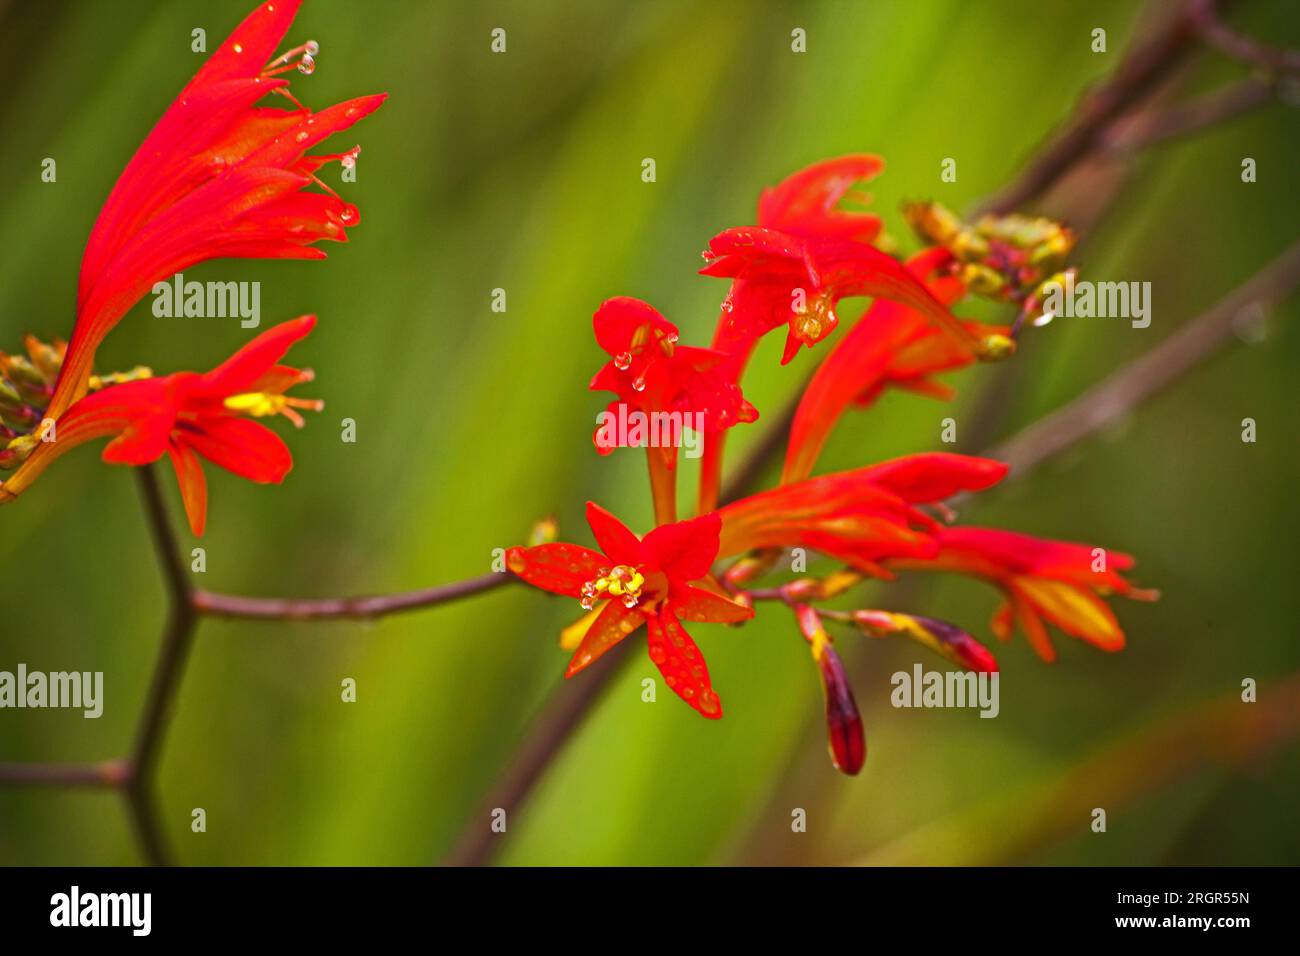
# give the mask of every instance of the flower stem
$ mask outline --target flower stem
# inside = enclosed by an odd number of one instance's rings
[[[676,486],[676,468],[670,467],[659,448],[647,448],[647,459],[654,506],[656,527],[677,521]]]

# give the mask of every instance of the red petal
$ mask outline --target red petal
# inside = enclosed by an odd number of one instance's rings
[[[274,0],[259,4],[235,29],[198,72],[186,89],[230,79],[257,76],[272,57],[286,34],[303,0]]]
[[[696,518],[659,527],[647,534],[643,540],[643,551],[646,560],[654,565],[672,580],[683,583],[700,579],[707,575],[718,553],[721,527],[721,520],[716,511]]]
[[[197,456],[185,446],[174,444],[167,450],[177,478],[189,524],[194,536],[203,536],[205,529],[207,501],[207,490],[206,479],[200,462]]]
[[[203,376],[203,386],[224,397],[251,390],[254,385],[271,371],[292,345],[310,333],[316,322],[315,315],[307,315],[277,325],[261,333],[219,366]]]
[[[753,608],[735,602],[728,598],[699,587],[684,585],[674,592],[672,606],[678,617],[688,621],[719,623],[734,623],[750,619],[754,616]]]
[[[550,543],[529,547],[514,547],[507,552],[507,568],[531,585],[550,592],[577,598],[582,597],[582,586],[599,576],[601,568],[609,568],[608,559],[601,553],[570,543]]]
[[[611,564],[636,566],[644,561],[641,541],[613,515],[595,503],[588,501],[586,509],[586,516],[596,542]]]
[[[639,330],[658,331],[665,335],[677,335],[677,328],[646,302],[632,297],[620,296],[604,301],[593,316],[593,325],[596,339],[601,348],[613,357],[629,351],[635,346],[649,341],[648,336],[642,341],[637,341]]]
[[[712,688],[705,660],[693,640],[669,610],[648,619],[648,650],[650,658],[658,667],[669,687],[705,718],[718,719],[723,715],[720,700]]]
[[[881,220],[875,215],[838,210],[834,207],[857,182],[873,178],[885,167],[883,161],[875,155],[860,154],[834,158],[814,164],[789,176],[777,186],[764,191],[759,203],[758,218],[761,226],[809,234],[872,242],[881,228]]]
[[[566,679],[571,677],[598,659],[606,652],[639,627],[646,619],[645,615],[634,609],[628,609],[618,600],[610,600],[591,625],[574,655],[571,659],[565,674]]]
[[[292,467],[292,457],[283,440],[268,428],[254,421],[232,415],[204,416],[197,430],[186,430],[181,440],[213,463],[241,477],[260,483],[279,483]]]
[[[1001,480],[1007,474],[1008,466],[996,460],[957,454],[936,452],[904,456],[881,463],[865,469],[865,477],[872,482],[893,492],[909,503],[925,503],[941,501],[963,491],[977,491],[986,489]]]

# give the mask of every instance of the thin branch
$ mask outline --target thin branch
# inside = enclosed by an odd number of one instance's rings
[[[1096,147],[1104,131],[1120,116],[1152,90],[1180,63],[1192,48],[1197,33],[1190,2],[1177,11],[1146,40],[1133,47],[1107,81],[1085,94],[1077,106],[1072,119],[1066,127],[1037,152],[1037,156],[1014,182],[981,205],[982,211],[1007,212],[1018,209],[1044,194]]]
[[[498,808],[506,811],[507,825],[517,825],[515,811],[527,798],[542,776],[596,705],[633,655],[621,653],[621,646],[616,646],[584,671],[578,679],[561,684],[546,701],[532,730],[513,754],[504,772],[489,791],[477,813],[466,826],[458,843],[444,862],[453,866],[479,866],[489,863],[503,835],[491,830],[491,813]]]
[[[99,787],[114,788],[123,786],[131,773],[125,761],[109,760],[109,761],[77,763],[24,763],[6,762],[0,763],[0,783],[8,784],[57,787]]]
[[[182,562],[180,549],[165,505],[154,466],[145,466],[137,470],[146,515],[168,593],[169,608],[149,689],[139,721],[129,763],[131,774],[125,790],[128,806],[146,857],[152,865],[166,865],[170,859],[156,810],[155,775],[163,740],[199,620],[191,599],[193,589]]]
[[[1300,51],[1275,48],[1233,30],[1220,19],[1213,0],[1193,0],[1190,11],[1192,21],[1203,39],[1230,57],[1268,70],[1286,72],[1300,71]]]
[[[519,581],[513,574],[491,573],[449,584],[406,592],[381,595],[318,599],[268,598],[248,597],[198,590],[192,594],[192,603],[199,614],[215,617],[292,621],[297,620],[346,619],[369,620],[387,615],[430,607],[486,592]]]
[[[986,454],[1009,464],[1012,474],[1023,473],[1101,430],[1165,388],[1233,337],[1236,323],[1252,310],[1266,308],[1286,298],[1300,283],[1300,242],[1296,242],[1270,263],[1204,313],[1184,325],[1166,339],[1057,411],[1045,416]]]
[[[1277,88],[1276,81],[1258,77],[1251,77],[1157,113],[1137,115],[1132,122],[1119,123],[1102,138],[1105,154],[1119,156],[1128,155],[1173,139],[1184,137],[1222,123],[1273,101]]]

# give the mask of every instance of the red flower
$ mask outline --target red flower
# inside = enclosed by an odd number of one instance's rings
[[[838,418],[849,405],[869,406],[889,385],[946,399],[952,391],[928,377],[937,372],[959,368],[974,362],[974,356],[916,310],[898,302],[881,299],[874,302],[863,317],[829,352],[803,393],[791,427],[782,483],[807,477]],[[959,278],[938,272],[952,262],[952,255],[942,248],[932,248],[911,258],[905,267],[945,306],[953,304],[966,293]],[[973,336],[1008,333],[1004,327],[964,323]]]
[[[1056,659],[1044,621],[1105,651],[1118,651],[1124,647],[1125,636],[1111,608],[1098,596],[1114,593],[1141,600],[1154,600],[1158,593],[1136,588],[1119,573],[1131,569],[1135,560],[1129,555],[1086,545],[1039,538],[1003,530],[973,527],[943,527],[934,533],[940,551],[925,561],[902,560],[889,562],[890,566],[918,570],[952,571],[981,577],[998,586],[1007,600],[993,615],[991,628],[1000,639],[1008,640],[1017,621],[1034,649],[1046,662]]]
[[[848,213],[833,208],[857,179],[875,175],[884,165],[876,156],[851,156],[822,163],[795,174],[765,195],[760,204],[758,226],[728,229],[711,239],[702,274],[734,279],[713,346],[737,356],[736,378],[758,338],[783,324],[789,326],[782,363],[790,362],[802,344],[810,347],[831,334],[838,322],[835,310],[842,297],[871,296],[889,299],[912,306],[949,333],[973,355],[981,353],[982,345],[897,260],[871,245],[880,227],[879,218]]]
[[[865,204],[871,200],[866,194],[854,194],[852,188],[856,183],[872,179],[884,169],[884,162],[880,157],[868,154],[855,154],[817,162],[791,175],[776,186],[763,190],[758,205],[758,225],[779,230],[792,235],[873,243],[882,229],[882,220],[874,214],[837,209],[840,201],[847,196]]]
[[[175,470],[193,534],[204,534],[207,493],[200,457],[251,481],[280,483],[293,465],[289,450],[274,432],[244,416],[284,415],[301,427],[297,408],[319,410],[321,402],[287,397],[284,392],[295,384],[312,379],[311,373],[276,364],[294,343],[308,334],[315,323],[315,316],[303,316],[265,331],[217,368],[205,374],[186,372],[110,386],[80,399],[59,418],[55,440],[39,442],[23,467],[24,483],[31,481],[59,455],[89,440],[113,435],[102,455],[105,462],[137,466],[154,462],[167,453]],[[12,487],[19,473],[2,489],[15,495],[22,487]]]
[[[680,620],[733,623],[753,617],[753,611],[715,592],[707,577],[718,552],[720,521],[716,513],[656,528],[640,540],[609,512],[589,501],[586,515],[600,552],[564,542],[512,548],[507,554],[507,567],[531,585],[579,600],[588,611],[600,606],[587,628],[565,674],[569,677],[586,667],[643,624],[647,626],[649,655],[672,690],[706,718],[720,718],[721,704],[712,687],[705,661]]]
[[[757,411],[744,398],[740,388],[719,368],[728,356],[713,350],[678,345],[678,329],[649,304],[631,297],[613,297],[602,304],[593,317],[596,342],[612,357],[591,380],[590,389],[615,392],[619,398],[608,407],[612,417],[619,419],[620,405],[650,415],[656,413],[680,414],[676,427],[695,427],[697,413],[704,427],[714,431],[757,420]],[[593,437],[599,453],[608,454],[618,445],[616,436],[609,436],[605,427],[598,427]],[[676,462],[677,442],[659,448],[670,468]]]
[[[721,556],[739,554],[755,549],[802,546],[830,555],[865,573],[881,577],[893,577],[880,563],[887,558],[933,559],[939,548],[933,536],[939,524],[915,506],[941,501],[961,491],[982,490],[1002,479],[1007,466],[993,460],[945,453],[928,453],[897,458],[877,465],[787,484],[740,500],[722,508]]]
[[[95,351],[107,333],[154,284],[196,263],[215,258],[323,258],[325,253],[311,245],[322,239],[346,241],[346,229],[359,221],[357,209],[332,193],[303,192],[315,179],[314,172],[331,159],[353,160],[357,152],[311,157],[305,152],[378,108],[384,95],[357,98],[315,113],[296,103],[282,74],[296,66],[305,73],[313,69],[314,42],[272,59],[302,0],[274,0],[255,9],[198,72],[151,131],[118,180],[95,223],[85,251],[79,283],[76,325],[48,413],[54,419],[85,392]],[[296,105],[289,110],[253,106],[269,93],[280,93]]]

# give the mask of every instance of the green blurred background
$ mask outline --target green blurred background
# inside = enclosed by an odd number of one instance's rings
[[[337,145],[363,144],[356,184],[334,184],[363,211],[350,245],[328,245],[329,262],[209,262],[187,278],[261,280],[263,325],[314,310],[322,324],[292,357],[315,368],[327,410],[290,438],[296,466],[282,488],[254,486],[211,468],[206,587],[239,593],[317,596],[399,590],[480,574],[540,516],[555,512],[564,539],[588,542],[582,503],[594,497],[643,533],[652,519],[641,454],[597,458],[589,434],[606,398],[585,389],[603,358],[590,336],[590,313],[611,294],[645,297],[681,327],[684,341],[707,344],[726,285],[693,274],[710,235],[752,221],[759,189],[814,160],[858,150],[882,153],[889,167],[871,189],[892,233],[905,241],[898,202],[930,196],[961,210],[1007,183],[1088,84],[1107,74],[1147,11],[1129,2],[552,3],[308,1],[289,40],[321,42],[317,73],[292,85],[310,107],[386,89],[389,103]],[[1033,474],[982,496],[961,518],[1126,550],[1139,556],[1138,582],[1164,591],[1159,604],[1116,603],[1130,646],[1114,656],[1059,637],[1060,661],[1044,666],[1021,639],[1001,647],[1002,715],[891,709],[889,675],[914,663],[945,666],[917,646],[842,637],[868,730],[869,758],[859,779],[839,777],[826,759],[819,680],[789,616],[773,606],[743,629],[695,628],[728,716],[705,722],[661,686],[657,704],[640,702],[641,678],[656,675],[638,635],[631,664],[501,839],[500,861],[511,864],[930,863],[1297,863],[1300,754],[1291,739],[1239,761],[1199,760],[1206,739],[1152,736],[1151,727],[1208,726],[1210,740],[1230,740],[1234,710],[1206,710],[1254,677],[1263,689],[1300,669],[1295,549],[1300,301],[1271,313],[1257,341],[1234,343],[1124,423]],[[564,672],[554,635],[576,608],[521,587],[370,625],[204,622],[166,742],[160,781],[165,827],[182,862],[199,864],[425,864],[442,859],[466,825],[486,826],[478,804]],[[1119,321],[1062,320],[1034,334],[1015,363],[962,372],[954,405],[898,394],[841,423],[818,466],[823,472],[940,445],[941,418],[967,423],[983,392],[1011,374],[990,437],[1007,436],[1158,342],[1275,256],[1296,237],[1296,111],[1276,102],[1205,134],[1147,152],[1078,255],[1086,277],[1153,282],[1154,323],[1140,332]],[[11,3],[0,9],[0,289],[0,347],[18,349],[24,331],[68,335],[83,241],[119,170],[203,57],[190,51],[191,29],[205,27],[211,51],[252,4],[187,2]],[[0,519],[0,668],[104,670],[106,713],[96,722],[69,711],[0,711],[0,760],[88,760],[126,749],[156,650],[164,598],[130,472],[102,465],[89,447],[65,458]],[[0,789],[0,863],[123,864],[139,860],[124,811],[110,793]],[[142,304],[100,349],[98,367],[209,368],[248,338],[233,319],[156,319]],[[984,639],[996,595],[984,585],[943,577],[901,593],[908,609],[961,622]],[[745,392],[770,419],[822,352],[781,370],[774,336],[752,364]],[[1245,2],[1232,22],[1276,44],[1300,42],[1293,4]],[[1244,68],[1206,52],[1180,78],[1187,94],[1241,76]],[[761,423],[732,433],[732,460],[761,434]],[[1089,832],[1092,806],[1109,807],[1109,833]],[[489,52],[490,29],[508,30],[507,55]],[[1259,182],[1240,182],[1241,157],[1257,159]],[[938,181],[943,157],[958,159],[958,182]],[[192,807],[207,809],[208,833],[190,833]],[[792,808],[808,810],[808,833],[790,833]],[[808,53],[790,52],[791,28],[807,29]],[[1108,30],[1109,53],[1090,52],[1093,28]],[[42,158],[58,160],[58,183],[40,182]],[[342,678],[358,680],[358,702],[340,702]],[[508,313],[489,311],[493,288],[507,289]],[[341,418],[357,420],[357,443],[340,442]],[[1240,441],[1242,418],[1257,419],[1258,443]],[[657,183],[641,182],[641,158],[656,158]],[[1191,770],[1165,773],[1175,747]]]

